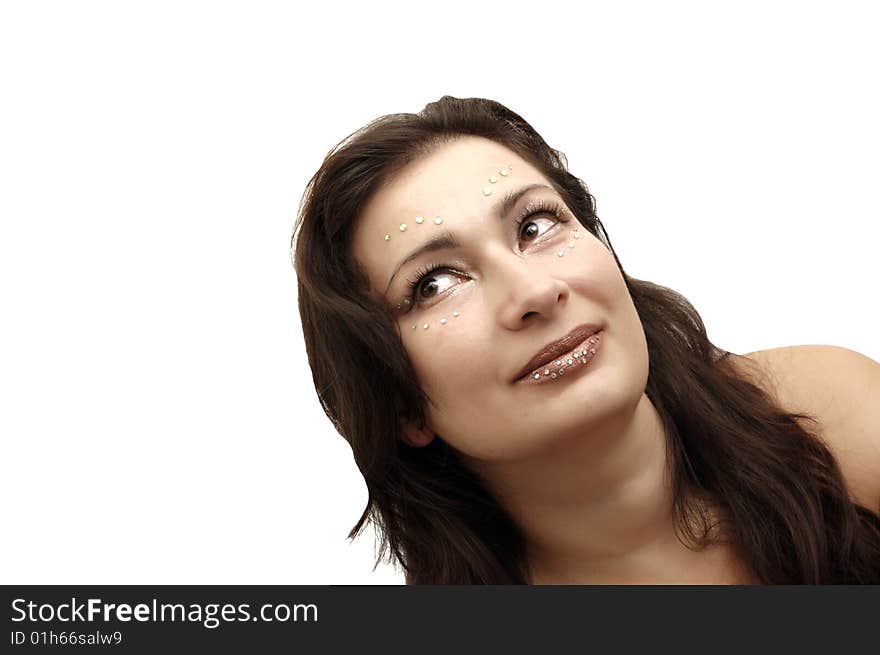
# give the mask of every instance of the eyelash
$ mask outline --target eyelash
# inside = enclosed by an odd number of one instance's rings
[[[520,236],[523,225],[530,221],[533,217],[539,214],[550,214],[556,218],[557,224],[564,221],[562,217],[567,211],[558,201],[537,200],[526,206],[521,217],[516,221],[516,235]],[[410,301],[407,312],[421,303],[417,296],[419,286],[424,279],[439,271],[446,271],[455,272],[448,266],[436,263],[430,263],[416,270],[412,278],[406,278],[407,288],[407,297]],[[538,235],[539,239],[544,235]]]

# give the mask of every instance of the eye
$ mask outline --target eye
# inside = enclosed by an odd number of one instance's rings
[[[466,274],[455,271],[452,267],[437,263],[430,263],[418,269],[412,277],[407,279],[408,296],[407,311],[423,304],[440,295],[455,285],[451,277],[467,278]],[[564,221],[562,217],[567,210],[558,202],[539,200],[529,204],[524,208],[520,218],[516,223],[516,230],[520,239],[532,243],[550,233],[554,226]],[[547,227],[541,232],[540,221],[544,221]]]
[[[452,286],[449,279],[450,275],[464,276],[441,264],[429,264],[417,270],[412,278],[407,280],[409,292],[408,296],[410,307],[416,306],[435,297]]]
[[[517,231],[520,237],[526,237],[531,241],[544,235],[554,226],[564,220],[562,218],[567,210],[562,205],[555,201],[549,201],[539,200],[528,204],[523,210],[520,220],[517,223]],[[548,229],[541,233],[537,221],[542,219],[549,222]],[[538,220],[533,217],[541,215]]]
[[[539,225],[538,221],[544,220],[549,222],[549,227],[555,225],[557,221],[544,217],[536,219],[529,218],[521,222],[518,227],[520,236],[532,240],[537,237],[542,236],[546,232],[541,232],[538,226]]]

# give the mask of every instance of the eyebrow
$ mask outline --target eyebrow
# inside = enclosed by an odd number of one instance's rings
[[[387,293],[396,275],[405,265],[426,253],[454,249],[460,247],[459,242],[448,230],[430,239],[412,251],[400,261],[393,272],[383,295]],[[546,184],[534,183],[509,192],[495,205],[494,210],[499,219],[504,219],[524,195],[536,189],[547,189],[553,191],[554,189]]]

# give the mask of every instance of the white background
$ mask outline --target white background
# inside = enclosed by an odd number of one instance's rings
[[[0,383],[0,583],[350,584],[402,582],[404,576],[387,565],[372,571],[374,540],[371,529],[351,545],[344,537],[363,509],[367,493],[348,448],[319,408],[304,351],[288,247],[300,194],[332,145],[382,113],[414,112],[445,94],[497,99],[527,119],[588,184],[627,273],[677,289],[695,304],[715,344],[737,353],[793,344],[835,344],[880,359],[877,332],[878,115],[878,25],[865,2],[646,3],[450,2],[437,3],[93,2],[6,2],[0,5]]]

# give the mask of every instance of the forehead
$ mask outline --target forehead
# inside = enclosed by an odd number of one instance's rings
[[[408,164],[371,197],[362,210],[356,224],[352,244],[352,254],[368,274],[373,290],[381,293],[395,264],[414,248],[435,234],[433,219],[438,216],[443,220],[442,227],[454,232],[457,225],[477,220],[494,220],[489,214],[494,205],[506,193],[533,182],[548,183],[540,172],[507,147],[485,138],[467,136],[441,146],[429,155]],[[509,175],[503,177],[498,171],[512,165]],[[418,216],[424,217],[424,224],[417,225],[414,219]],[[408,225],[405,233],[399,230],[401,224]],[[493,189],[490,195],[483,194],[486,188]],[[387,233],[391,240],[384,240]]]

